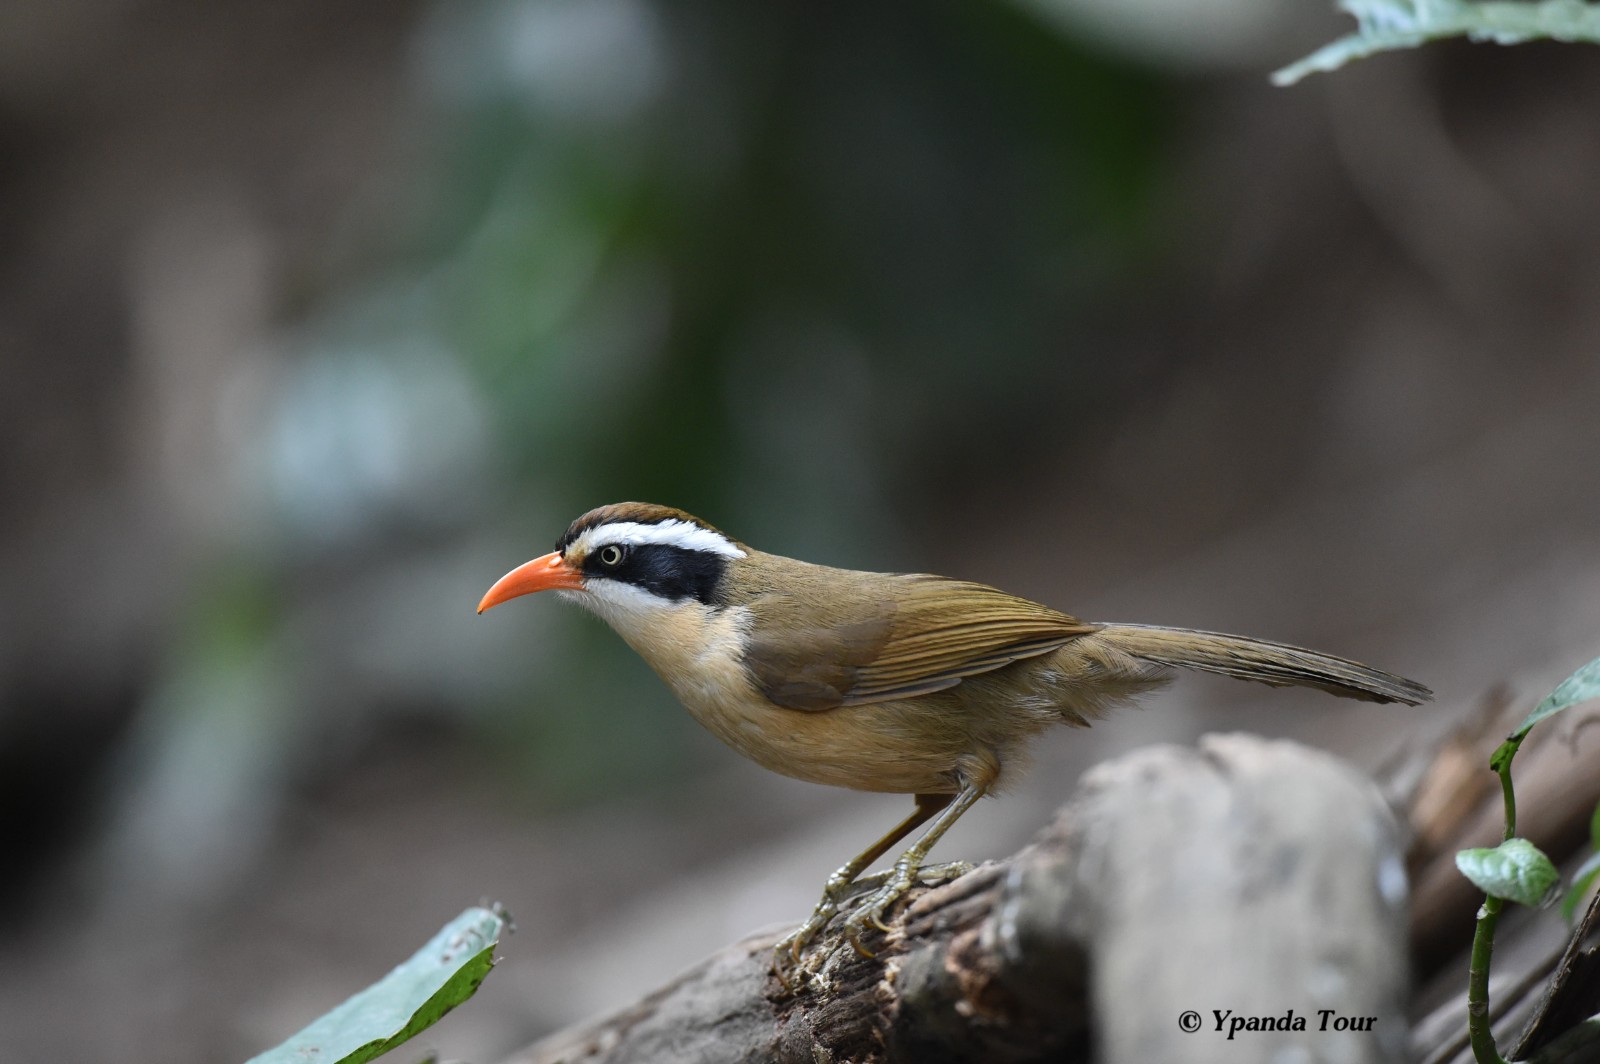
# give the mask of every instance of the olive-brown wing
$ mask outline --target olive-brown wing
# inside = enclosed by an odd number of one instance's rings
[[[996,669],[1020,659],[1047,653],[1098,628],[1049,608],[982,585],[926,575],[863,574],[843,596],[835,583],[829,602],[807,601],[779,594],[760,595],[748,603],[754,622],[744,661],[758,689],[776,705],[814,711],[918,696],[952,687],[966,677]]]

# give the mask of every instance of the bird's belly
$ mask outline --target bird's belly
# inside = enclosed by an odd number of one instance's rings
[[[842,707],[817,713],[777,707],[757,697],[737,706],[689,707],[695,717],[728,745],[772,771],[803,780],[861,790],[894,793],[945,793],[959,789],[954,773],[959,758],[971,748],[963,742],[941,742],[899,726],[901,713],[885,713],[883,706]]]
[[[887,793],[952,793],[960,788],[955,773],[959,761],[978,747],[967,730],[958,726],[960,717],[913,699],[811,712],[780,707],[768,702],[747,684],[716,687],[671,684],[682,702],[700,723],[732,748],[774,772],[811,782]]]

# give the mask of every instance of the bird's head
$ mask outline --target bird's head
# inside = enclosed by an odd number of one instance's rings
[[[619,629],[692,602],[711,608],[721,605],[729,563],[747,557],[747,549],[706,522],[679,510],[654,504],[627,502],[598,507],[575,520],[556,543],[556,550],[513,569],[494,584],[479,603],[478,613],[513,598],[544,590],[557,590],[570,600],[586,606]]]

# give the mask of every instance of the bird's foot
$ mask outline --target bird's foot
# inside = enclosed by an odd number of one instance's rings
[[[816,955],[818,951],[807,952],[808,947],[837,911],[836,906],[824,898],[805,922],[778,942],[773,949],[773,972],[786,991],[805,989],[813,984],[820,969],[820,960]]]
[[[829,959],[839,949],[839,942],[826,949],[810,949],[819,934],[823,932],[838,912],[841,902],[851,896],[878,887],[892,873],[882,872],[862,877],[854,876],[852,867],[846,866],[838,870],[829,877],[821,898],[806,921],[774,946],[774,972],[786,989],[803,988],[814,983]]]
[[[844,920],[842,931],[844,939],[862,956],[873,959],[877,954],[862,944],[862,936],[871,928],[887,934],[892,930],[884,921],[884,917],[909,891],[916,881],[917,868],[898,862],[880,885],[860,898]]]
[[[926,866],[901,859],[885,876],[881,884],[860,898],[844,921],[842,936],[858,954],[872,959],[877,954],[862,944],[862,936],[872,929],[888,935],[893,929],[884,921],[887,915],[915,885],[934,886],[949,882],[971,871],[973,866],[961,861]]]
[[[827,985],[829,973],[847,957],[846,946],[855,954],[871,959],[877,954],[862,943],[862,937],[871,927],[887,934],[890,930],[883,918],[914,885],[935,886],[950,882],[972,870],[972,864],[961,861],[930,865],[898,864],[888,870],[845,882],[831,877],[823,896],[807,921],[774,946],[774,971],[787,990]],[[817,941],[844,906],[847,912],[838,936],[829,941]]]
[[[922,885],[930,887],[942,885],[955,880],[972,871],[974,867],[969,861],[954,861],[921,866],[916,872],[916,881]]]

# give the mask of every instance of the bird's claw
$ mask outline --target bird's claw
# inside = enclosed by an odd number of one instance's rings
[[[844,935],[863,955],[871,957],[876,955],[863,950],[859,944],[862,934],[873,928],[885,934],[891,933],[892,929],[883,919],[890,909],[908,892],[914,881],[910,875],[897,875],[865,896],[846,918],[844,924]]]
[[[798,976],[800,986],[810,985],[818,979],[830,958],[837,950],[837,945],[828,950],[814,951],[807,957],[808,948],[838,913],[840,901],[850,893],[861,888],[862,881],[844,878],[837,872],[828,881],[822,897],[805,922],[774,945],[774,973],[787,992],[797,988],[790,976]],[[867,877],[876,881],[882,877]]]
[[[857,955],[869,960],[876,959],[877,953],[865,947],[861,942],[858,934],[848,928],[845,932],[846,939]]]
[[[806,957],[806,949],[832,914],[818,922],[816,911],[811,918],[774,945],[772,971],[787,992],[809,984],[816,974]]]
[[[846,944],[859,956],[874,960],[879,954],[862,943],[871,928],[886,935],[894,931],[884,918],[915,884],[930,886],[951,882],[973,868],[966,861],[932,865],[898,864],[889,870],[847,882],[831,880],[809,918],[774,946],[774,973],[786,991],[826,983],[828,971],[837,963]],[[816,941],[839,914],[843,905],[847,912],[836,940],[820,944]]]

